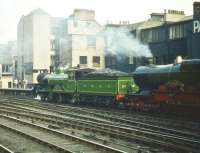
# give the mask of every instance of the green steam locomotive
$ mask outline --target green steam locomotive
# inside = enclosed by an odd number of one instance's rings
[[[104,105],[116,105],[127,102],[126,95],[131,94],[138,92],[139,88],[135,83],[133,77],[126,73],[121,72],[108,69],[102,70],[85,69],[75,68],[70,68],[64,72],[60,72],[56,74],[40,74],[37,79],[39,84],[34,90],[36,91],[35,93],[40,96],[43,101],[61,102],[78,103],[86,103]]]

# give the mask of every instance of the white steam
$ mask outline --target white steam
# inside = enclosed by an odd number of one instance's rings
[[[63,66],[59,66],[59,69],[62,70],[67,70],[70,66],[70,64],[68,62],[67,64]]]
[[[106,50],[106,54],[116,55],[117,58],[120,58],[120,55],[123,55],[129,57],[152,57],[152,54],[148,46],[149,45],[142,44],[139,40],[134,37],[132,33],[126,28],[110,28],[110,27],[105,30],[104,35],[105,36],[107,49]]]

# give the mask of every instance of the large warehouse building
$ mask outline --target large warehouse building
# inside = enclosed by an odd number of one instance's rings
[[[150,50],[152,54],[152,58],[148,58],[139,56],[128,57],[124,57],[124,60],[116,60],[116,57],[111,58],[106,56],[106,67],[110,67],[110,68],[128,72],[132,72],[137,66],[149,64],[149,59],[150,59],[150,63],[157,64],[166,64],[173,63],[177,56],[181,56],[185,59],[199,59],[200,57],[200,2],[194,2],[193,7],[193,15],[189,16],[186,16],[183,11],[171,10],[165,10],[164,13],[152,13],[150,18],[148,20],[139,22],[137,23],[124,25],[123,23],[117,25],[115,24],[109,24],[105,27],[115,27],[120,29],[125,27],[128,29],[135,39],[139,40],[143,44],[148,45]]]
[[[163,64],[172,63],[177,56],[181,56],[186,59],[200,58],[200,19],[199,21],[200,13],[200,2],[195,2],[193,6],[194,13],[190,16],[185,16],[183,11],[169,10],[162,13],[151,13],[151,20],[141,23],[140,26],[132,30],[132,34],[133,33],[144,43],[148,43],[149,46],[153,55],[155,65],[156,64]]]

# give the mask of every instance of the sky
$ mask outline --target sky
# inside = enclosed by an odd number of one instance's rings
[[[44,10],[54,17],[67,17],[72,14],[74,9],[77,8],[90,9],[95,10],[96,15],[96,19],[101,25],[106,24],[107,21],[111,21],[114,23],[119,23],[119,21],[128,21],[131,23],[142,21],[148,19],[150,14],[153,12],[157,12],[161,13],[164,12],[164,9],[169,9],[185,11],[185,15],[192,15],[193,9],[193,2],[196,0],[0,0],[0,43],[5,43],[9,40],[17,40],[17,25],[22,15],[26,15],[32,11],[33,9],[40,8]]]

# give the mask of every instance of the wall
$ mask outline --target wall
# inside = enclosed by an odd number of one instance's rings
[[[74,19],[77,20],[86,20],[84,21],[88,20],[87,21],[91,20],[95,20],[95,12],[92,10],[77,9],[75,9],[74,12]]]
[[[188,52],[187,53],[189,58],[199,58],[200,60],[200,42],[199,44],[200,40],[200,17],[197,17],[193,19],[194,20],[189,23],[191,24],[188,24],[188,35],[187,50]],[[194,28],[195,28],[194,25],[194,21],[198,21],[199,23],[199,25],[197,26],[196,33],[195,31],[194,33]]]
[[[50,64],[50,19],[49,15],[45,14],[43,14],[37,15],[37,14],[33,16],[33,70],[38,70],[36,71],[43,70],[49,70]],[[33,83],[37,83],[36,78],[38,74],[37,73],[33,73]]]
[[[27,80],[29,84],[36,83],[36,78],[39,72],[43,70],[49,70],[50,62],[50,17],[47,13],[40,9],[35,9],[37,10],[33,10],[30,14],[26,16],[22,16],[18,25],[18,79],[23,80]]]
[[[8,88],[8,84],[10,81],[11,88],[12,86],[12,81],[13,83],[12,75],[10,74],[7,75],[3,74],[1,78],[0,76],[0,88]]]
[[[97,69],[104,68],[105,66],[104,55],[105,45],[104,38],[100,35],[99,34],[103,29],[104,28],[95,21],[94,11],[86,10],[75,10],[73,15],[70,16],[67,22],[68,22],[67,26],[68,30],[68,34],[66,38],[65,39],[67,46],[66,44],[66,49],[63,48],[61,52],[61,65],[77,66],[78,64],[81,67],[93,68]],[[85,64],[80,65],[80,60],[79,61],[80,56],[87,56],[87,62],[86,66]],[[100,65],[93,64],[93,56],[100,56]],[[89,38],[94,38],[95,44],[92,46],[88,45],[88,39],[91,39]]]
[[[87,37],[89,36],[81,35],[75,35],[73,36],[72,37],[72,66],[76,66],[81,63],[79,63],[79,57],[82,56],[87,56],[87,63],[88,63],[85,67],[91,68],[100,69],[98,68],[103,68],[105,67],[104,56],[104,50],[105,44],[104,46],[104,41],[103,37],[98,36],[94,37],[96,38],[96,47],[88,47],[87,44]],[[100,56],[100,67],[93,65],[93,56]],[[79,65],[82,66],[84,67],[84,66],[85,65]]]
[[[18,30],[17,43],[18,47],[17,45],[18,64],[18,79],[23,80],[28,80],[28,82],[32,82],[32,74],[28,72],[32,72],[33,57],[32,53],[33,47],[32,39],[33,35],[33,28],[32,23],[33,23],[31,14],[27,16],[22,16],[18,25]]]

